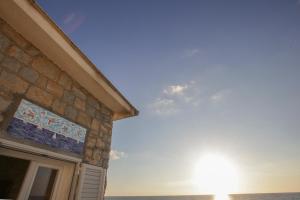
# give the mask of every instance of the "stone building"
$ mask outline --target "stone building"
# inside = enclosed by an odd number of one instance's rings
[[[106,182],[106,172],[109,160],[113,121],[137,115],[139,113],[94,65],[72,42],[42,10],[33,0],[2,0],[0,4],[0,199],[53,199],[87,199],[92,200],[103,199]]]

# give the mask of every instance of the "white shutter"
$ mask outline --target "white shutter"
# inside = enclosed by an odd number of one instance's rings
[[[106,170],[100,167],[95,166],[87,164],[82,164],[81,167],[79,179],[77,196],[77,200],[103,200],[104,195],[105,185]]]

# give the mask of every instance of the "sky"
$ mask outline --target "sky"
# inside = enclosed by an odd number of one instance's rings
[[[300,55],[300,1],[294,0],[227,0],[129,0],[125,1],[117,0],[104,1],[94,0],[85,1],[81,0],[38,0],[40,5],[72,40],[140,112],[139,116],[114,122],[112,144],[112,153],[108,173],[108,183],[106,195],[175,195],[204,194],[209,193],[195,179],[197,172],[197,165],[203,156],[210,154],[220,155],[233,165],[238,173],[239,183],[235,193],[288,192],[300,191]]]

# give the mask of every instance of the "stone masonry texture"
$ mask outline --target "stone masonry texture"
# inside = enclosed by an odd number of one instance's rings
[[[105,106],[84,89],[81,86],[77,81],[72,79],[68,74],[60,69],[54,62],[50,60],[40,51],[0,18],[0,124],[5,121],[11,108],[18,104],[17,99],[24,98],[49,110],[69,120],[81,125],[87,129],[87,134],[82,157],[84,162],[105,168],[108,168],[108,164],[111,145],[112,127],[112,112]],[[32,141],[31,145],[35,145]]]

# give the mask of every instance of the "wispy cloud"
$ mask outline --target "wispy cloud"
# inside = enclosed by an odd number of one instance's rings
[[[193,48],[191,49],[185,49],[182,54],[182,57],[185,58],[193,57],[197,55],[199,55],[203,52],[199,49],[197,48]]]
[[[169,95],[181,95],[185,92],[184,91],[188,89],[188,85],[171,85],[169,86],[165,89],[163,91],[164,94]]]
[[[222,102],[230,95],[231,91],[230,89],[223,89],[225,90],[221,90],[217,92],[212,95],[211,94],[210,101],[215,104],[218,103]]]
[[[63,28],[67,33],[71,33],[77,30],[84,22],[86,20],[86,16],[82,14],[76,12],[72,12],[67,14],[63,17]]]
[[[156,99],[155,100],[150,106],[156,114],[161,115],[168,115],[173,114],[179,111],[178,110],[176,103],[173,99],[165,98],[160,98],[160,97]]]
[[[194,106],[198,105],[198,91],[196,87],[195,81],[189,81],[188,83],[180,84],[176,84],[167,86],[164,88],[162,90],[159,97],[157,97],[154,101],[150,106],[150,107],[156,114],[163,115],[167,115],[174,114],[181,110],[182,106],[187,104],[194,105]]]
[[[111,150],[110,155],[110,159],[113,160],[118,160],[122,158],[126,158],[127,156],[128,155],[124,152],[115,150]]]
[[[193,109],[198,107],[202,104],[205,104],[207,106],[212,105],[216,105],[225,102],[229,97],[232,93],[232,89],[228,88],[221,89],[212,91],[208,86],[204,86],[199,84],[199,82],[194,81],[190,81],[182,84],[175,84],[164,87],[161,91],[158,97],[154,99],[152,103],[148,106],[153,113],[160,115],[167,115],[167,116],[179,113],[183,110]]]

